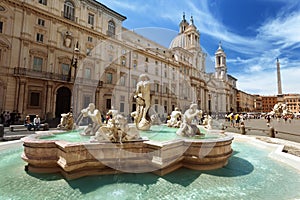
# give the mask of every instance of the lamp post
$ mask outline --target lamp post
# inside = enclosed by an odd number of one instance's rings
[[[75,80],[77,75],[77,71],[79,55],[80,51],[78,41],[77,41],[75,46],[73,50],[73,54],[71,62],[71,65],[69,70],[68,79],[69,83],[71,80],[72,69],[74,66],[74,74],[73,95],[71,103],[70,112],[74,114],[77,114],[77,110],[75,106],[75,98],[74,98],[76,95],[77,94],[75,86]]]
[[[77,41],[75,46],[73,50],[73,54],[71,62],[71,65],[69,71],[68,77],[68,81],[71,81],[72,67],[74,67],[74,81],[75,83],[75,79],[77,75],[77,71],[78,63],[79,55],[80,51],[78,41]]]

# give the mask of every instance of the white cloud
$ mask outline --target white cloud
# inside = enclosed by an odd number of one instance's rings
[[[290,15],[286,17],[282,18],[278,18],[268,22],[260,28],[258,29],[259,33],[259,37],[272,41],[280,41],[279,45],[280,44],[288,43],[289,44],[299,43],[300,39],[300,33],[299,35],[300,25],[300,12],[295,12]]]
[[[174,27],[177,26],[182,18],[182,13],[186,12],[186,18],[188,21],[193,14],[195,24],[201,34],[201,41],[204,37],[208,40],[222,41],[224,50],[227,54],[227,65],[231,74],[238,79],[238,88],[247,92],[273,95],[277,93],[276,76],[276,57],[280,58],[282,73],[282,82],[284,92],[299,92],[300,85],[298,79],[295,74],[300,73],[300,60],[298,59],[300,43],[300,12],[296,9],[298,11],[291,12],[295,7],[299,6],[299,2],[292,0],[261,0],[264,1],[276,1],[281,2],[285,5],[278,12],[277,18],[270,18],[264,22],[262,26],[252,31],[258,35],[248,36],[240,35],[231,31],[228,27],[222,23],[222,18],[214,16],[210,9],[212,1],[208,0],[194,1],[174,1],[170,6],[170,1],[166,1],[154,0],[150,2],[133,0],[105,0],[100,2],[117,11],[121,9],[128,10],[136,18],[129,18],[133,21],[139,21],[143,20],[150,23],[145,23],[147,27],[153,22],[157,22],[160,20],[169,21]],[[214,60],[214,56],[212,52],[212,60]],[[132,27],[136,29],[141,27]],[[215,9],[214,12],[219,12]]]

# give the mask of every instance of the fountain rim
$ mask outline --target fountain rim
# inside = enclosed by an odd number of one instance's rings
[[[220,130],[209,130],[207,131],[214,132],[218,131],[217,135],[218,134],[224,135],[222,136],[224,137],[214,138],[207,138],[209,139],[201,138],[187,138],[189,137],[176,138],[169,140],[159,141],[153,140],[146,138],[142,138],[139,140],[127,141],[121,142],[125,144],[128,143],[141,142],[145,142],[158,145],[163,145],[171,143],[179,142],[192,143],[208,143],[206,144],[220,142],[232,141],[234,138],[234,136],[226,134],[224,131]],[[29,135],[21,139],[22,142],[26,142],[39,143],[42,141],[44,143],[63,142],[63,143],[72,145],[79,144],[83,145],[100,144],[106,144],[110,143],[114,144],[118,144],[120,142],[103,141],[99,142],[95,141],[92,142],[88,141],[70,142],[70,141],[56,139],[50,140],[45,140],[39,137],[45,137],[52,136],[56,134],[62,134],[67,132],[69,131],[63,130],[55,130],[55,133],[53,129],[49,131],[38,131],[34,134]]]

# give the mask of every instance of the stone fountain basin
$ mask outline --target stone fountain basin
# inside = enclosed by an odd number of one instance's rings
[[[29,164],[25,167],[29,172],[40,173],[60,173],[67,179],[74,179],[91,175],[98,175],[122,173],[137,173],[152,172],[162,176],[183,167],[196,170],[210,170],[220,168],[226,165],[232,153],[231,147],[233,136],[224,134],[224,137],[211,139],[192,139],[188,138],[165,141],[161,142],[142,139],[134,141],[120,143],[102,142],[70,142],[59,140],[43,140],[42,137],[52,133],[37,134],[31,135],[22,139],[24,148],[21,158]]]

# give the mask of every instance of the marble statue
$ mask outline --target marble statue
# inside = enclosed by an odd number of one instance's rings
[[[91,142],[95,141],[102,142],[100,141],[120,142],[131,141],[140,139],[140,136],[138,130],[134,127],[129,127],[127,121],[127,120],[123,115],[119,114],[117,110],[109,110],[107,114],[108,115],[112,115],[112,118],[108,120],[107,124],[103,126],[100,127],[96,133],[96,135],[91,137]]]
[[[197,104],[191,104],[189,109],[187,110],[186,111],[183,116],[183,121],[180,127],[177,131],[176,134],[183,136],[191,137],[197,135],[201,135],[199,128],[198,129],[197,124],[194,124],[192,123],[196,116],[197,117],[201,117],[202,115],[202,111],[197,109]]]
[[[89,124],[85,129],[83,134],[86,135],[95,135],[95,134],[102,124],[102,119],[101,114],[99,110],[95,108],[95,104],[94,103],[90,103],[87,108],[81,110],[83,117],[90,117],[91,121],[92,119],[92,124]]]
[[[131,113],[131,116],[134,118],[134,122],[138,130],[149,130],[151,125],[151,120],[148,114],[149,109],[151,105],[150,104],[150,84],[148,76],[144,74],[141,74],[139,78],[140,80],[137,84],[137,85],[134,97],[136,100],[137,107],[135,112]]]
[[[170,116],[170,118],[171,119],[167,120],[167,126],[170,127],[179,128],[182,122],[182,114],[177,107],[176,107],[174,111],[173,110]]]
[[[286,104],[282,103],[277,103],[276,105],[275,103],[273,110],[269,113],[270,115],[283,116],[290,114],[292,114],[288,109]]]
[[[74,120],[73,116],[71,112],[67,113],[65,113],[61,114],[61,116],[60,125],[59,123],[57,127],[58,129],[69,130],[73,130],[75,127]]]
[[[205,126],[204,127],[210,130],[212,129],[212,117],[209,115],[205,115],[204,117],[203,124],[201,124]]]

